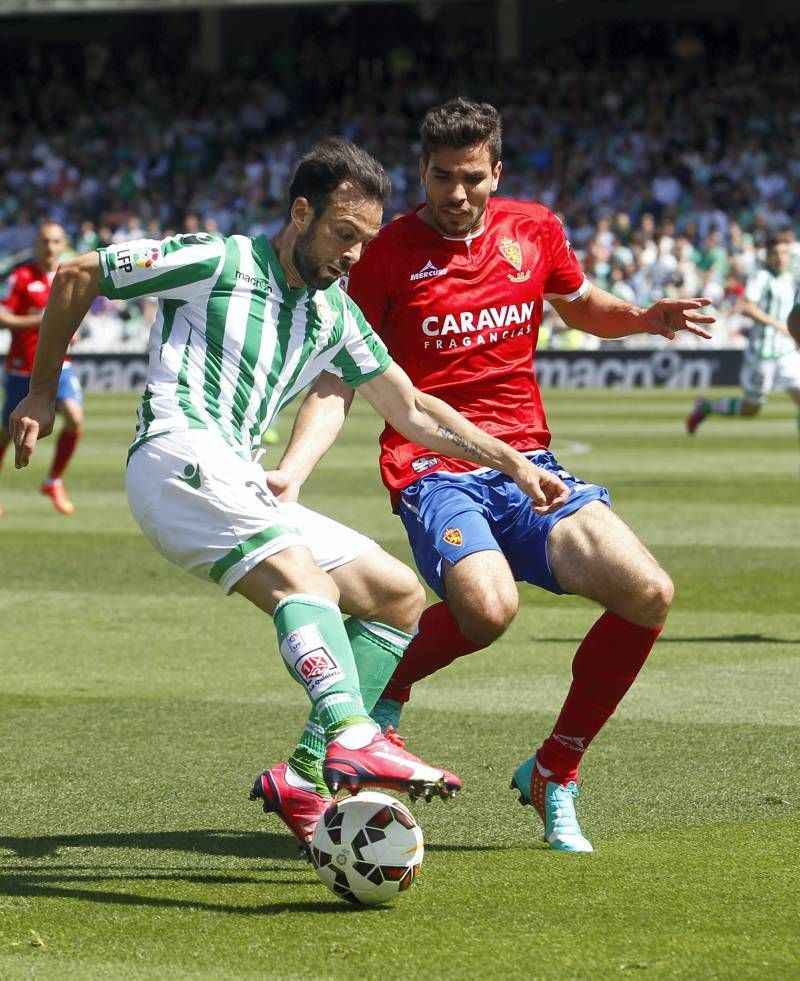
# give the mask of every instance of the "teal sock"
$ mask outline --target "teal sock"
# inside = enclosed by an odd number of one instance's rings
[[[321,725],[329,739],[344,726],[359,721],[369,721],[359,690],[358,673],[347,633],[338,606],[323,597],[305,594],[295,594],[281,601],[276,608],[273,618],[278,634],[280,652],[292,677],[305,687]]]
[[[364,621],[351,616],[344,624],[358,672],[360,690],[365,709],[370,712],[388,682],[411,639],[411,635],[390,626],[373,621]],[[327,795],[322,775],[322,762],[326,751],[325,730],[314,707],[301,738],[289,762],[293,769],[314,782]]]

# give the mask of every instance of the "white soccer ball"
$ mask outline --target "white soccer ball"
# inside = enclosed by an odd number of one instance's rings
[[[424,854],[422,831],[407,807],[397,799],[382,793],[367,791],[332,802],[316,825],[311,842],[312,861],[321,879],[337,896],[356,904],[375,905],[389,901],[410,888],[420,869]]]

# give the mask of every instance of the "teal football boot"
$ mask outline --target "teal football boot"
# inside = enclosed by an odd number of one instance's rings
[[[536,755],[517,768],[511,782],[511,788],[518,790],[520,804],[533,806],[544,823],[544,838],[554,850],[568,852],[585,853],[594,851],[591,843],[584,837],[577,820],[574,801],[579,796],[579,788],[573,780],[564,785],[544,777],[536,767]]]

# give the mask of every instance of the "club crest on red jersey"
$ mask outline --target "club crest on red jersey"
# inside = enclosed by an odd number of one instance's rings
[[[443,540],[447,543],[454,546],[459,546],[463,545],[463,537],[459,528],[447,528],[443,534]]]
[[[522,250],[519,242],[507,237],[503,237],[500,242],[499,250],[505,259],[517,270],[517,274],[508,274],[508,277],[511,282],[519,283],[527,281],[530,277],[530,270],[522,271]]]

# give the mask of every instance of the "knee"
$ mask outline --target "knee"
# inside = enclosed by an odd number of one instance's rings
[[[480,603],[466,606],[459,611],[457,618],[461,632],[470,642],[481,647],[488,646],[502,635],[511,623],[516,615],[519,605],[519,594],[515,591],[496,592],[482,598]]]
[[[408,569],[407,573],[395,585],[395,593],[391,604],[394,614],[391,622],[398,628],[410,633],[415,630],[426,603],[426,596],[424,588],[412,570]]]
[[[425,606],[426,598],[425,590],[414,572],[406,566],[400,566],[398,570],[385,582],[380,596],[375,603],[368,618],[384,623],[409,633],[414,631]]]
[[[664,570],[659,568],[650,575],[641,592],[640,615],[642,625],[654,627],[661,626],[665,622],[674,598],[674,585],[670,577]]]

